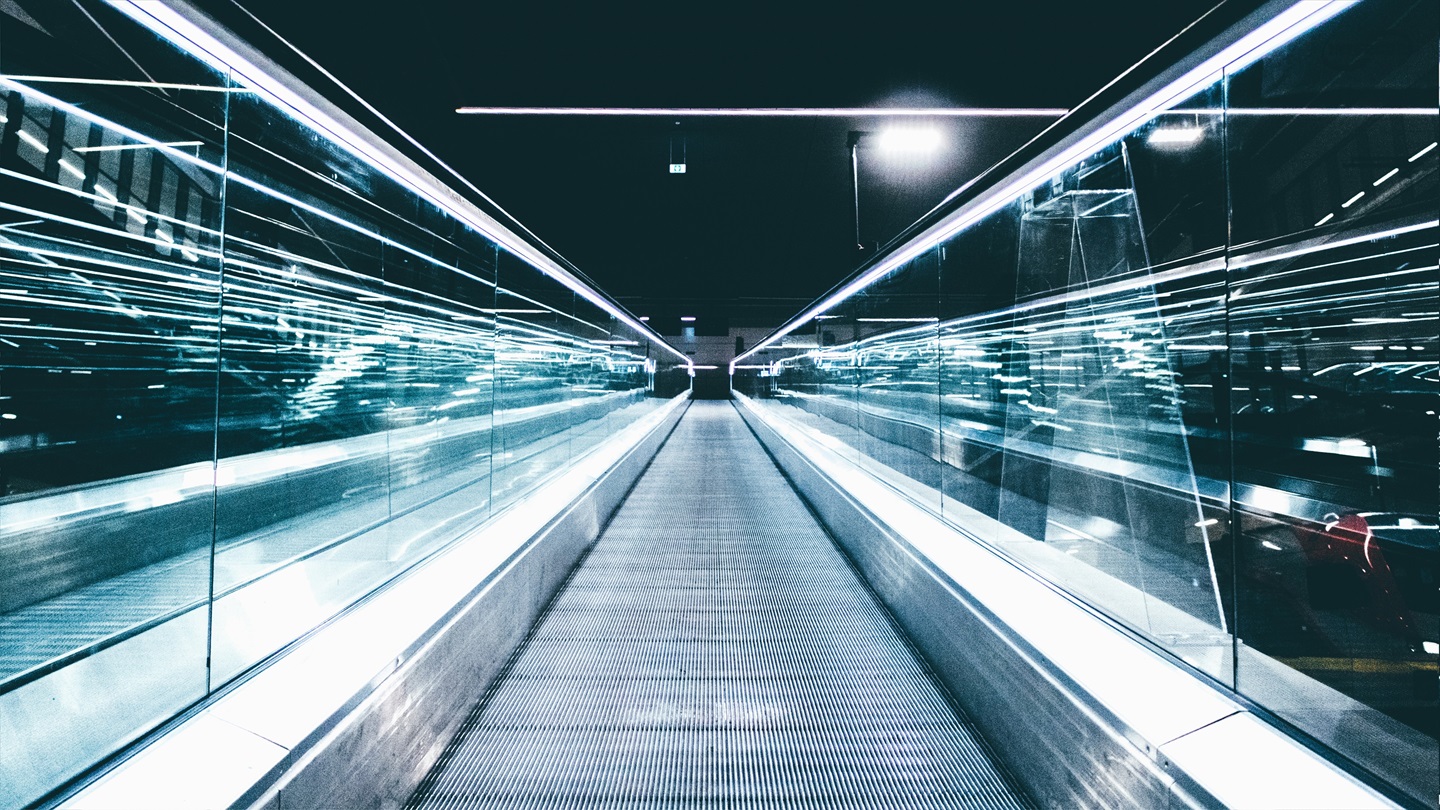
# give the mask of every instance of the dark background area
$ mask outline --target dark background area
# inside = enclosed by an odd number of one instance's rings
[[[468,116],[454,113],[457,106],[726,107],[836,107],[895,106],[1074,107],[1210,9],[1217,0],[1056,0],[870,3],[849,7],[827,4],[634,4],[386,2],[343,0],[213,0],[222,17],[248,11],[405,129],[636,314],[699,313],[702,335],[728,320],[779,322],[853,270],[867,255],[856,247],[847,132],[880,129],[880,119],[637,118]],[[957,188],[1038,134],[1052,119],[930,119],[946,139],[936,155],[900,163],[862,142],[859,159],[861,242],[882,245]],[[683,139],[687,174],[669,175],[668,165]]]

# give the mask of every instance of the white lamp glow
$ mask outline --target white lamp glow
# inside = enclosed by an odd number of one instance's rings
[[[942,137],[940,131],[933,127],[897,126],[884,129],[877,136],[878,147],[884,152],[895,154],[921,154],[935,152],[942,144]]]

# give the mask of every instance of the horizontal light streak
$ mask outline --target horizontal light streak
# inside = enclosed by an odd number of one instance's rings
[[[195,141],[181,141],[123,144],[77,147],[73,150],[78,153],[85,153],[145,149],[168,148],[201,146],[205,145],[203,141],[193,140]]]
[[[229,319],[237,312],[265,315],[269,313],[258,310],[230,305],[225,308],[227,320],[232,326],[254,328],[274,328],[286,333],[322,335],[329,334],[323,330],[296,329],[285,322],[282,316],[275,325],[235,322]],[[50,299],[38,296],[32,296],[25,300],[37,305],[53,304],[60,307],[119,312],[123,310],[111,304],[98,305],[80,304],[63,299]],[[334,317],[318,321],[329,325],[337,331],[365,323],[366,319],[347,315],[339,311]],[[156,312],[148,310],[135,314],[153,317],[179,317],[194,322],[205,322],[214,317],[209,315],[199,317]],[[427,322],[419,319],[412,319],[425,335],[450,335],[453,341],[453,330],[438,330],[425,328]],[[243,299],[246,289],[232,282],[228,300],[237,301]],[[250,292],[260,294],[260,300],[273,299],[280,293],[270,289],[260,288]],[[122,265],[112,262],[105,263],[140,273],[152,272],[147,268]],[[304,301],[292,302],[303,306],[321,303],[339,304],[333,300],[323,299],[320,301]],[[53,255],[70,260],[82,258],[56,251],[48,251]],[[570,341],[578,347],[578,338],[556,334],[562,339]],[[176,274],[160,273],[161,278],[182,278]],[[176,299],[175,303],[195,305],[191,301]],[[197,288],[213,293],[214,285]],[[368,319],[377,326],[385,322],[375,319]],[[193,283],[187,283],[182,287],[196,289]],[[128,282],[133,279],[123,277],[114,278]],[[175,286],[174,282],[162,281],[168,286]],[[307,316],[309,322],[316,322],[313,317]],[[84,257],[83,261],[94,261],[88,257]]]
[[[52,215],[48,218],[53,221],[62,221],[69,225],[120,235],[133,239],[137,238],[152,244],[158,244],[162,241],[169,243],[173,243],[173,238],[169,241],[163,239],[159,240],[142,238],[129,233],[111,228],[106,228],[64,219]],[[16,246],[33,254],[46,253],[57,256],[59,258],[83,261],[89,263],[93,263],[98,260],[93,257],[84,257],[71,254],[65,254],[57,251],[49,250],[37,250],[33,248],[27,248],[23,246]],[[209,288],[203,287],[197,287],[181,274],[161,274],[173,278],[183,280],[179,283],[175,282],[163,282],[169,285],[181,289],[200,289],[209,291]],[[131,272],[136,272],[145,273],[152,272],[148,268],[120,265],[113,262],[101,262],[105,264],[118,267],[123,267]],[[420,304],[412,300],[413,301],[401,301],[405,304],[412,307],[419,306],[424,309],[439,312],[449,312],[452,310],[445,310]],[[233,268],[246,267],[248,263],[238,259],[232,259],[229,264]],[[273,268],[257,265],[249,265],[261,272],[282,272]],[[327,333],[311,330],[304,332],[291,329],[289,333],[296,334],[301,334],[322,335]],[[124,310],[108,304],[97,308],[102,311],[114,311],[119,312]],[[425,293],[421,291],[412,291],[413,293],[421,295],[450,303],[447,299]],[[41,181],[43,185],[53,186],[71,193],[78,193],[73,190],[45,181]],[[177,220],[166,218],[178,225],[182,227],[195,228],[193,224],[187,223]],[[0,207],[9,208],[15,210],[25,211],[27,209],[22,209],[16,206],[0,203]],[[267,246],[257,245],[257,248],[266,252],[277,252]],[[106,195],[107,205],[112,201],[119,203],[113,200],[114,194],[110,193]],[[128,213],[134,216],[136,215],[134,209],[127,206],[121,206],[126,208]],[[182,251],[193,258],[199,258],[196,254],[186,251],[182,247]],[[313,261],[300,257],[292,257],[307,263],[313,263]],[[51,238],[50,242],[62,243],[68,241]],[[306,281],[312,283],[317,283],[319,280],[315,278],[307,278]],[[135,314],[138,316],[152,313],[147,313],[136,310]],[[57,304],[64,306],[69,303],[65,301],[56,301]],[[33,178],[25,177],[20,178],[31,182],[35,182]],[[332,268],[337,272],[348,272],[341,268]],[[79,245],[80,248],[91,249],[88,245]],[[232,244],[242,242],[244,240],[232,240]],[[43,220],[34,220],[30,223],[37,224]],[[343,324],[343,320],[335,322],[337,326]],[[101,192],[108,192],[108,189],[101,188]],[[44,212],[34,212],[45,216]],[[161,237],[169,235],[161,233]],[[247,326],[254,326],[250,324],[241,324]],[[95,199],[92,195],[81,195],[84,196],[89,196]],[[44,257],[37,255],[37,259]],[[4,173],[11,174],[9,171]],[[109,295],[108,290],[105,294]]]
[[[18,138],[42,153],[48,154],[49,147],[23,128],[16,130]]]
[[[114,86],[161,89],[208,91],[213,92],[250,92],[248,88],[224,86],[108,79],[98,79],[79,77],[70,77],[35,75],[10,75],[7,77],[17,81],[58,84],[76,84],[100,86]]]
[[[1234,258],[1229,263],[1232,268],[1246,267],[1288,259],[1311,254],[1319,251],[1333,249],[1392,237],[1440,226],[1440,220],[1429,220],[1334,240],[1314,242],[1295,248],[1279,249],[1273,252],[1262,252]]]
[[[39,215],[51,221],[77,228],[122,237],[135,242],[145,243],[158,247],[171,247],[161,239],[142,236],[123,229],[108,228],[0,201],[0,210],[9,210],[32,216]],[[95,261],[95,259],[50,251],[22,245],[20,249],[42,255],[74,256],[85,261]],[[81,248],[95,249],[91,246],[47,236],[43,238],[47,241],[59,244],[71,244]],[[193,247],[206,257],[219,259],[220,253]],[[120,265],[124,267],[132,267],[140,272],[155,272],[140,265]],[[97,199],[105,199],[89,195],[80,195]],[[32,238],[42,238],[32,234],[26,234]],[[0,175],[9,173],[4,170],[0,170]]]
[[[803,107],[656,107],[537,107],[462,106],[456,109],[456,113],[470,115],[569,116],[657,117],[834,117],[838,118],[935,117],[963,118],[1000,117],[1035,117],[1056,118],[1068,114],[1069,110],[1062,108],[915,107],[911,108],[863,107],[833,108]]]
[[[42,257],[50,257],[78,261],[146,275],[161,276],[192,285],[203,281],[188,275],[179,269],[190,269],[189,265],[183,266],[161,260],[150,260],[152,265],[124,263],[104,258],[103,254],[91,255],[82,255],[53,248],[22,244],[12,239],[8,241],[18,250]],[[60,245],[73,245],[85,249],[91,246],[50,237],[47,241]],[[167,246],[161,240],[135,236],[131,238],[159,247]],[[19,208],[0,201],[0,209],[14,209]],[[123,254],[115,254],[132,261],[136,261],[136,257]],[[219,253],[206,253],[209,257],[218,258]],[[174,268],[169,271],[160,270],[159,267]],[[204,278],[214,278],[208,272]],[[65,218],[55,217],[62,222]]]
[[[55,215],[51,212],[0,204],[4,208],[17,211],[29,211],[41,218],[0,226],[0,229],[16,227],[22,225],[41,224],[49,221],[58,222],[71,226],[84,228],[127,239],[137,238],[135,234],[122,229],[94,225]],[[59,183],[27,175],[0,167],[0,175],[94,201],[97,197]],[[190,222],[132,206],[123,206],[129,211],[147,214],[162,222],[167,222],[205,236],[219,237],[219,231]],[[112,196],[104,199],[104,204],[113,205],[119,203]],[[104,188],[97,186],[97,192]]]
[[[1226,109],[1213,110],[1209,112],[1237,117],[1270,116],[1304,117],[1309,116],[1324,116],[1328,117],[1343,116],[1440,116],[1440,107],[1291,107],[1257,108],[1231,107]],[[1191,110],[1177,110],[1176,113],[1189,113]]]
[[[1317,270],[1327,269],[1360,262],[1366,262],[1418,252],[1424,258],[1424,252],[1438,247],[1436,243],[1430,243],[1378,253],[1373,253],[1300,267],[1271,272],[1255,281],[1269,281],[1294,275],[1312,273]],[[1344,283],[1350,279],[1362,281],[1372,279],[1377,276],[1351,277],[1330,282],[1331,283]],[[1235,297],[1247,297],[1247,293],[1237,293]],[[1408,268],[1404,271],[1397,270],[1396,273],[1405,273],[1414,268]],[[1304,288],[1284,288],[1287,290]]]

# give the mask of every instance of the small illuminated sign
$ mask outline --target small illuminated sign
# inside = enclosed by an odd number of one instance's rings
[[[686,173],[686,163],[671,163],[669,166],[669,173],[674,174],[681,174]]]

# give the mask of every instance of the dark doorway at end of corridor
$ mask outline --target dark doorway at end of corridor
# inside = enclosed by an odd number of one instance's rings
[[[727,366],[708,368],[696,368],[692,393],[692,399],[723,400],[731,398],[728,370]]]

